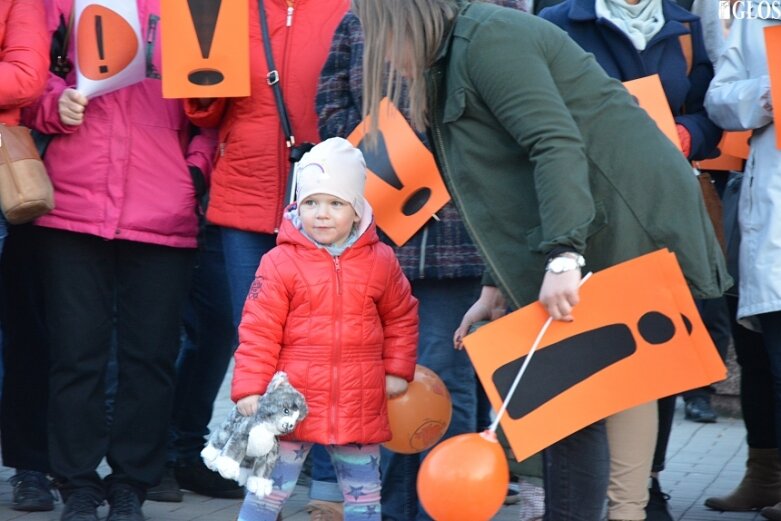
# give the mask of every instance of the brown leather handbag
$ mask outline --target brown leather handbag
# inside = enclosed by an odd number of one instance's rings
[[[20,224],[28,222],[54,209],[54,196],[53,187],[37,150],[29,129],[23,126],[8,126],[0,124],[0,208],[10,224]]]

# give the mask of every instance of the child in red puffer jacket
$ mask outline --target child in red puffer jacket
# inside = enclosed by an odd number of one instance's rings
[[[390,247],[379,242],[369,205],[363,196],[366,168],[362,153],[343,138],[331,138],[314,147],[298,164],[297,203],[288,208],[274,249],[263,257],[247,298],[239,330],[240,338],[231,392],[241,414],[254,414],[258,400],[276,371],[286,371],[291,383],[305,395],[310,413],[280,445],[280,458],[272,475],[274,490],[263,498],[249,493],[238,518],[243,521],[274,521],[294,487],[302,464],[313,443],[324,444],[332,456],[345,499],[345,520],[380,520],[379,444],[390,439],[385,397],[403,393],[414,375],[418,334],[417,303]]]

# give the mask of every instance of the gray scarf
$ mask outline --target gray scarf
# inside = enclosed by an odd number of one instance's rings
[[[632,42],[635,48],[639,51],[645,50],[647,44],[661,29],[665,23],[662,8],[662,0],[641,0],[635,5],[631,5],[625,0],[595,0],[595,10],[598,17],[608,20],[619,28]]]

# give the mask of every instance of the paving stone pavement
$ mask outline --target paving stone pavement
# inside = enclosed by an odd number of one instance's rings
[[[663,490],[671,495],[669,505],[675,521],[763,521],[763,517],[756,512],[742,513],[720,513],[706,509],[703,505],[704,498],[729,492],[742,477],[747,450],[742,419],[720,418],[716,424],[701,424],[685,421],[680,405],[677,411],[668,450],[667,468],[661,475],[660,480]],[[184,501],[180,503],[160,503],[148,501],[143,507],[147,521],[186,521],[190,520],[235,521],[241,501],[209,498],[185,492]],[[39,513],[16,512],[10,508],[11,487],[7,480],[13,473],[13,469],[0,468],[0,521],[20,520],[25,521],[58,521],[63,504],[58,502],[53,512]],[[308,500],[306,487],[299,485],[283,511],[284,521],[308,521],[309,517],[304,508]],[[223,419],[232,405],[228,397],[227,377],[216,403],[213,424]],[[519,505],[506,506],[494,517],[494,521],[516,521],[519,516]],[[99,512],[104,520],[108,509],[104,505]],[[105,463],[101,468],[101,473],[109,473]]]

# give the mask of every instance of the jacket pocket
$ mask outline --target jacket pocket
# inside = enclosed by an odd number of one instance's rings
[[[587,239],[593,236],[606,227],[608,219],[603,202],[595,202],[595,213],[594,217],[588,226],[586,234]],[[529,230],[526,234],[527,244],[530,251],[538,253],[544,253],[539,247],[543,240],[542,226],[540,225]]]
[[[443,118],[443,123],[447,123],[455,121],[461,117],[465,110],[466,94],[464,89],[460,88],[448,96],[445,103]]]

